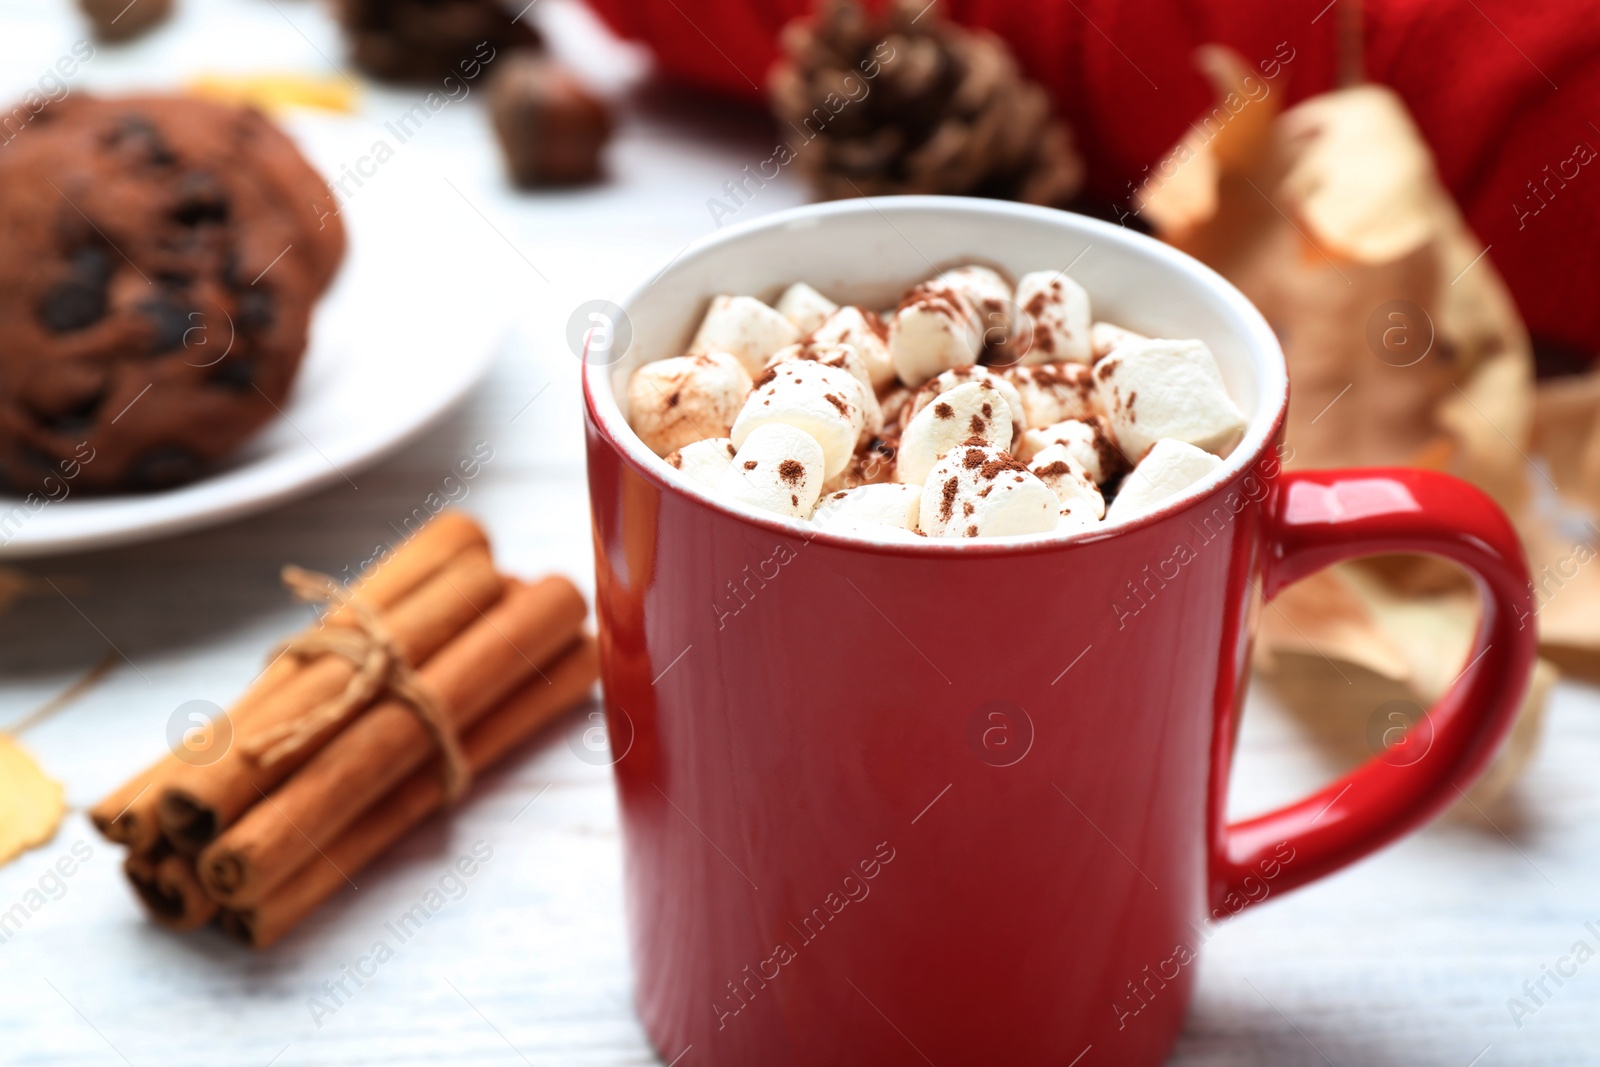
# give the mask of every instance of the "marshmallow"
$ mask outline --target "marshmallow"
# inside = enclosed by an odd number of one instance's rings
[[[960,292],[934,282],[924,282],[911,289],[895,313],[889,329],[888,345],[895,372],[907,386],[918,386],[945,370],[975,364],[982,345],[982,331],[975,309]]]
[[[785,291],[774,306],[775,310],[786,318],[802,336],[810,335],[838,310],[838,305],[804,282],[796,282]]]
[[[1222,460],[1211,453],[1179,440],[1166,438],[1156,442],[1139,463],[1123,480],[1106,514],[1107,521],[1119,521],[1152,511],[1173,496],[1204,478],[1222,465]]]
[[[883,425],[883,415],[868,371],[853,346],[807,341],[781,349],[771,359],[764,370],[786,360],[798,360],[814,362],[846,371],[856,378],[862,389],[864,423],[860,443],[864,443],[881,432]]]
[[[952,448],[931,470],[922,491],[919,519],[923,532],[929,536],[952,537],[1002,536],[1048,532],[1058,527],[1060,503],[1055,493],[1023,465],[998,448],[974,445]]]
[[[739,360],[725,352],[713,351],[700,354],[659,360],[637,368],[630,379],[627,393],[630,424],[646,445],[661,457],[687,444],[707,438],[727,437],[751,387],[751,378]]]
[[[728,468],[737,450],[729,438],[710,438],[688,444],[665,457],[667,463],[679,471],[697,487],[707,491],[716,491],[723,474]]]
[[[892,530],[911,532],[917,530],[922,490],[920,486],[895,483],[865,485],[844,491],[827,494],[820,500],[812,520],[814,525],[825,532],[846,532],[877,536]]]
[[[1012,323],[1013,295],[1012,287],[1003,275],[993,269],[978,265],[968,265],[940,272],[932,283],[961,293],[977,313],[983,342],[986,348],[1000,348],[1009,337]]]
[[[1144,335],[1107,322],[1095,322],[1091,327],[1090,340],[1093,359],[1097,361],[1110,354],[1113,349],[1124,342],[1149,339]]]
[[[689,348],[689,355],[721,350],[735,356],[752,376],[758,374],[765,361],[778,350],[799,340],[800,332],[783,315],[752,297],[719,295],[714,298]]]
[[[1048,427],[1027,430],[1023,433],[1020,447],[1015,454],[1026,463],[1046,449],[1057,445],[1064,446],[1096,484],[1103,484],[1113,475],[1129,466],[1109,434],[1106,420],[1101,416],[1093,416],[1085,420],[1065,420]]]
[[[1087,500],[1074,498],[1061,502],[1057,530],[1064,533],[1099,525],[1101,520],[1096,514],[1091,502]]]
[[[1213,453],[1223,453],[1236,444],[1245,429],[1245,419],[1229,395],[1211,352],[1202,341],[1150,339],[1124,342],[1093,368],[1097,391],[1119,446],[1130,459],[1137,460],[1158,440],[1171,437]]]
[[[858,446],[851,460],[841,472],[828,478],[823,487],[824,495],[856,488],[865,485],[892,482],[896,464],[896,448],[880,439],[874,439]]]
[[[993,385],[1007,403],[1013,422],[1013,439],[1005,445],[1008,449],[1019,442],[1025,426],[1023,417],[1024,409],[1022,399],[1016,387],[1004,378],[985,367],[973,366],[945,371],[919,388],[913,395],[907,417],[913,417],[940,395],[966,382],[984,381]]]
[[[1098,400],[1090,367],[1074,363],[1048,363],[1007,368],[1002,374],[1017,389],[1022,401],[1022,417],[1028,427],[1046,427],[1068,419],[1087,419],[1098,412]]]
[[[1016,291],[1016,302],[1026,316],[1031,330],[1031,338],[1019,327],[1014,346],[1021,350],[1019,362],[1030,365],[1063,361],[1082,364],[1090,364],[1092,357],[1090,334],[1090,302],[1086,290],[1062,271],[1037,271],[1025,275],[1019,280]]]
[[[1029,470],[1053,491],[1063,506],[1060,510],[1065,514],[1067,504],[1085,505],[1097,521],[1105,515],[1104,499],[1092,477],[1066,446],[1055,443],[1038,453],[1029,465]]]
[[[869,372],[873,389],[882,390],[895,380],[895,370],[886,340],[887,331],[878,315],[853,306],[845,306],[840,308],[812,333],[810,340],[819,343],[848,344],[854,348]]]
[[[757,380],[728,434],[741,451],[749,434],[759,426],[782,423],[804,431],[817,441],[824,451],[824,475],[815,488],[820,493],[822,481],[840,473],[851,460],[864,425],[864,399],[861,384],[846,370],[816,362],[789,359],[772,365]]]
[[[1012,439],[1012,420],[1009,407],[999,390],[986,380],[963,383],[941,395],[911,418],[901,438],[895,475],[897,482],[922,483],[942,456],[958,445],[976,438],[985,445],[1000,449],[1007,447]]]
[[[805,431],[782,423],[770,423],[753,428],[746,436],[718,484],[718,493],[741,503],[790,517],[808,517],[820,494],[824,478],[824,453],[821,445]]]
[[[911,406],[915,399],[915,392],[897,384],[881,396],[880,401],[884,427],[883,436],[896,442],[912,413]]]

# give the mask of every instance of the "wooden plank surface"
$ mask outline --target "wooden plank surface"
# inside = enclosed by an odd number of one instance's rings
[[[499,260],[441,268],[521,272],[529,301],[489,381],[460,409],[398,456],[318,496],[215,530],[137,547],[26,564],[25,571],[55,580],[65,594],[31,598],[0,617],[0,723],[10,722],[78,677],[113,645],[126,659],[103,684],[24,740],[66,785],[73,811],[56,840],[0,872],[0,913],[39,888],[46,901],[0,948],[0,1064],[480,1064],[623,1065],[655,1062],[632,1013],[620,895],[620,846],[609,769],[580,760],[581,710],[483,782],[453,818],[434,820],[268,955],[251,955],[208,933],[179,939],[149,927],[120,879],[118,852],[93,836],[81,811],[163,746],[168,716],[189,699],[226,704],[253,673],[267,647],[305,618],[277,586],[276,569],[286,560],[338,574],[369,556],[480,441],[494,454],[461,503],[486,520],[505,568],[529,574],[559,570],[592,589],[575,360],[562,337],[567,313],[587,298],[614,297],[713,224],[704,202],[742,167],[770,155],[770,136],[758,116],[710,117],[665,93],[633,96],[615,151],[615,179],[602,189],[527,199],[504,190],[480,114],[448,114],[394,166],[432,168],[453,178],[513,244]],[[1367,862],[1224,925],[1206,947],[1197,999],[1172,1064],[1186,1066],[1591,1064],[1600,1060],[1600,961],[1588,962],[1519,1021],[1506,1004],[1585,939],[1600,949],[1585,923],[1600,923],[1600,695],[1586,686],[1559,685],[1536,762],[1509,798],[1484,816],[1458,812]],[[169,34],[121,53],[105,47],[84,72],[85,85],[167,84],[180,73],[221,68],[248,38],[244,67],[328,73],[318,53],[338,55],[338,41],[317,7],[246,0],[191,2]],[[1300,725],[1259,692],[1251,698],[1241,744],[1235,808],[1248,813],[1302,793],[1334,771]],[[80,33],[68,6],[0,0],[0,67],[9,99]],[[476,847],[493,852],[459,894],[358,986],[345,975],[459,857]],[[572,6],[545,0],[545,16],[585,62],[623,83],[636,58],[595,34]],[[800,203],[804,192],[786,178],[762,190],[751,214]],[[75,846],[92,850],[69,879],[51,881],[48,870]],[[386,90],[367,96],[363,111],[380,116],[409,98]],[[422,284],[395,313],[441,314]],[[523,256],[547,267],[548,283],[532,275]]]

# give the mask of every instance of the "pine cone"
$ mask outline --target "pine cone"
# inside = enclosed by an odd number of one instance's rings
[[[354,64],[374,77],[384,81],[426,83],[452,76],[474,78],[480,69],[504,50],[541,47],[541,35],[497,0],[337,0],[337,10]]]
[[[825,197],[918,193],[973,195],[1053,205],[1065,204],[1079,189],[1083,168],[1065,124],[1054,119],[1043,87],[1024,78],[1005,43],[993,34],[946,22],[922,0],[891,0],[882,16],[873,18],[854,0],[821,0],[815,17],[791,22],[783,34],[784,57],[774,68],[770,84],[775,112],[790,134],[797,161]]]

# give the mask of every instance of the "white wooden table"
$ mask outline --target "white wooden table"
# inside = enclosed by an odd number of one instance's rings
[[[260,517],[162,543],[27,564],[73,596],[31,599],[0,617],[0,725],[10,722],[78,677],[113,645],[127,658],[104,683],[24,740],[66,785],[73,810],[55,841],[0,871],[0,913],[22,899],[78,841],[93,852],[0,951],[0,1064],[635,1064],[654,1060],[632,1012],[620,896],[620,840],[609,772],[574,755],[582,713],[483,782],[451,820],[437,820],[371,869],[271,953],[252,955],[212,933],[173,937],[146,924],[119,874],[120,853],[94,836],[81,812],[162,747],[168,715],[188,699],[227,704],[252,674],[264,650],[304,618],[277,586],[276,569],[285,560],[337,573],[367,557],[479,440],[491,443],[495,456],[463,502],[490,526],[503,565],[526,574],[557,570],[592,588],[575,360],[562,337],[568,313],[586,299],[614,297],[714,223],[704,203],[744,166],[771,155],[771,135],[758,115],[718,116],[667,91],[629,92],[642,61],[602,36],[565,0],[541,0],[540,13],[572,58],[626,96],[611,182],[599,189],[528,198],[504,189],[482,115],[464,107],[444,112],[392,165],[444,172],[479,204],[507,240],[500,260],[440,268],[493,270],[527,278],[520,326],[488,382],[458,411],[399,456],[328,491]],[[1518,1024],[1506,1003],[1583,941],[1599,952],[1600,842],[1600,695],[1566,683],[1557,688],[1538,760],[1489,821],[1457,813],[1355,868],[1227,923],[1207,946],[1196,1003],[1172,1063],[1189,1066],[1593,1064],[1600,1061],[1600,961],[1588,961]],[[191,72],[235,68],[326,72],[340,45],[320,8],[287,0],[185,0],[180,21],[128,50],[101,49],[73,88],[167,85]],[[1294,796],[1336,771],[1298,724],[1258,693],[1245,716],[1234,805],[1245,813]],[[0,0],[0,96],[16,97],[82,33],[67,5]],[[348,979],[336,1002],[325,990],[477,841],[494,851],[465,889],[360,987]],[[764,188],[740,215],[801,203],[805,192],[787,177]],[[405,93],[369,92],[363,110],[378,118],[409,107]],[[420,284],[396,313],[446,315]]]

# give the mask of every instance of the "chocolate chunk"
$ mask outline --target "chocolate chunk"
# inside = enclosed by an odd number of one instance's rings
[[[74,280],[59,284],[48,291],[41,302],[38,311],[39,318],[46,328],[55,333],[66,333],[86,328],[101,320],[106,311],[106,294],[103,286],[93,286]]]
[[[118,122],[107,138],[107,144],[114,151],[127,156],[134,161],[157,166],[169,166],[176,162],[177,158],[156,126],[144,117],[136,115],[125,115]]]
[[[171,351],[184,345],[186,336],[191,327],[202,323],[191,308],[169,296],[161,296],[141,303],[138,307],[139,313],[147,319],[151,326],[152,332],[148,351],[154,354]]]
[[[105,398],[105,393],[100,391],[69,409],[48,415],[40,414],[38,420],[42,428],[54,433],[66,436],[82,436],[93,428],[99,409]]]
[[[69,260],[70,268],[74,276],[88,283],[104,286],[109,282],[115,267],[111,253],[106,249],[96,245],[85,245],[73,253]]]
[[[159,490],[194,480],[202,472],[203,464],[193,453],[178,445],[158,445],[144,453],[133,465],[128,474],[128,482],[134,489],[149,490]]]
[[[274,316],[274,302],[272,290],[254,285],[239,294],[235,323],[238,329],[245,333],[260,333],[271,327]]]
[[[229,204],[221,185],[213,175],[199,171],[184,175],[177,190],[177,205],[172,212],[173,219],[184,226],[195,227],[207,224],[222,224],[227,222],[229,215]]]
[[[45,293],[38,310],[39,317],[47,329],[58,334],[86,328],[99,321],[106,313],[107,302],[106,289],[114,267],[105,251],[97,246],[86,246],[71,254],[69,261],[69,278]]]
[[[55,473],[58,461],[56,456],[30,442],[25,441],[18,444],[17,453],[27,466],[42,474],[49,473]]]
[[[209,383],[232,392],[244,393],[250,391],[255,384],[257,372],[257,361],[252,357],[231,352],[214,366],[208,379]]]

